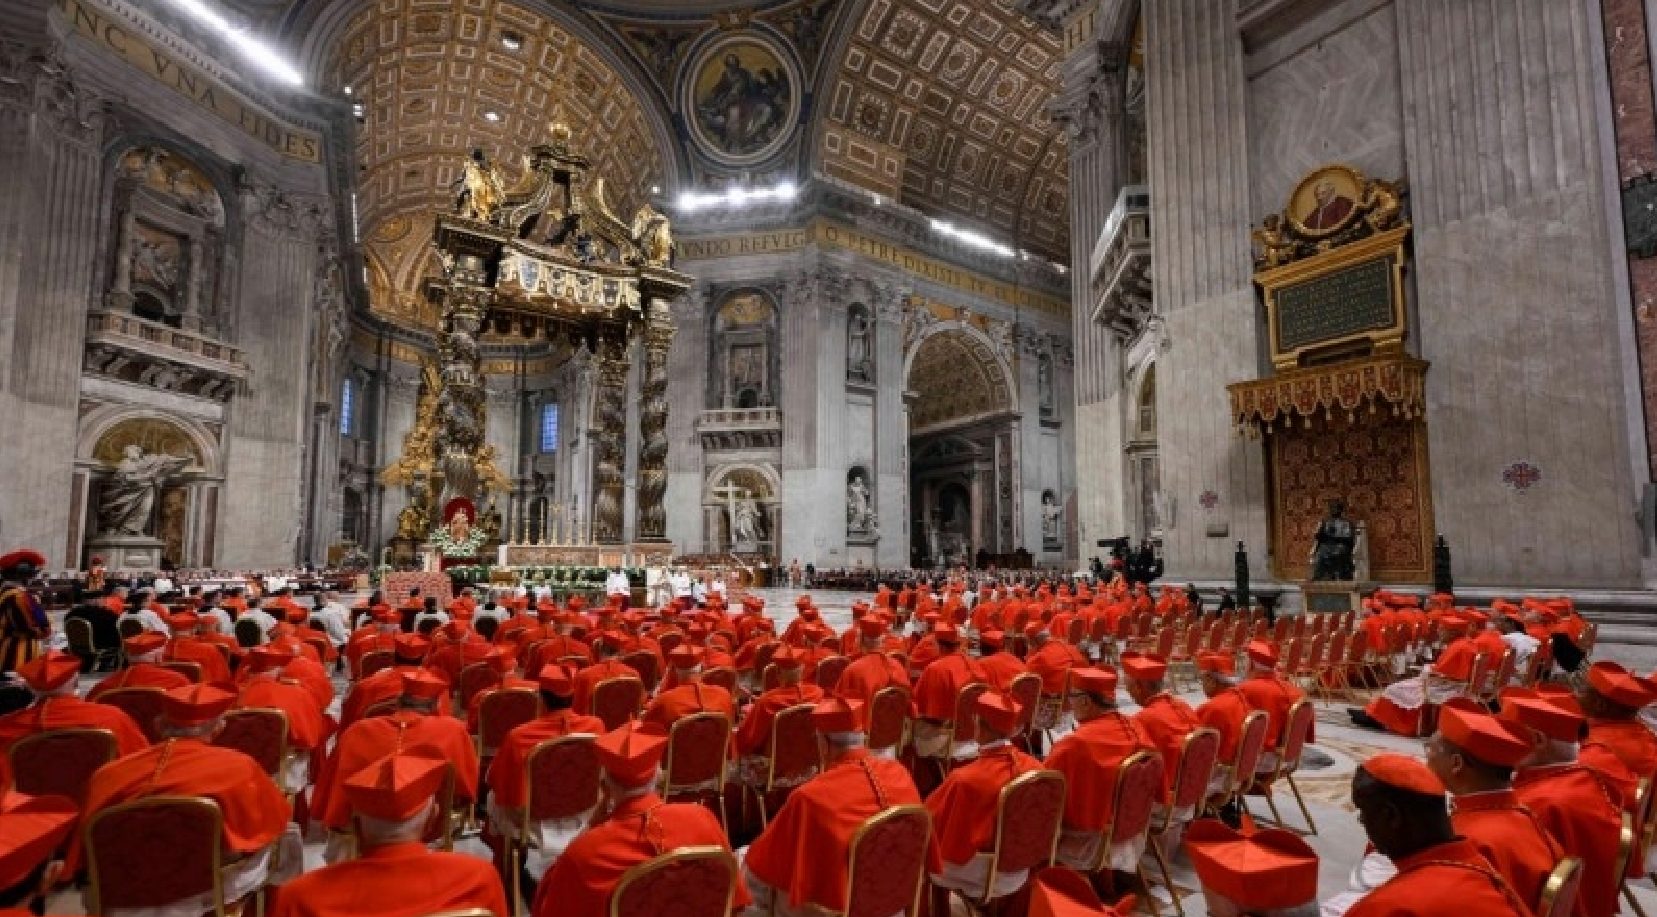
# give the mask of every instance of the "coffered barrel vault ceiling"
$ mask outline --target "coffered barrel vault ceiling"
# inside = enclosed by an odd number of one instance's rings
[[[884,193],[931,215],[964,217],[1022,246],[1060,262],[1068,261],[1068,152],[1065,134],[1046,109],[1058,90],[1062,53],[1059,38],[1015,12],[1012,0],[872,0],[850,28],[854,29],[840,67],[828,70],[820,104],[826,119],[821,141],[822,165],[829,173]]]
[[[550,20],[522,6],[496,0],[379,0],[351,16],[331,51],[324,89],[340,93],[347,85],[365,108],[357,137],[358,211],[374,309],[392,318],[428,326],[435,318],[419,299],[420,281],[434,270],[430,245],[432,213],[452,204],[462,162],[473,147],[481,147],[512,181],[522,172],[521,157],[531,144],[547,140],[549,123],[562,120],[573,128],[572,146],[593,160],[594,174],[607,179],[609,199],[618,213],[629,214],[663,178],[663,158],[640,104],[613,69],[592,50]]]
[[[790,45],[804,72],[802,139],[747,176],[756,182],[820,171],[936,217],[957,222],[1061,263],[1068,260],[1068,151],[1065,133],[1047,110],[1057,92],[1063,52],[1058,37],[1019,14],[1010,0],[486,0],[221,0],[312,54],[313,86],[332,95],[349,85],[365,109],[357,140],[359,219],[375,307],[390,317],[426,324],[418,294],[421,278],[436,270],[429,246],[431,212],[452,202],[450,187],[468,150],[479,145],[515,178],[520,154],[557,118],[573,126],[576,144],[608,179],[610,201],[623,214],[644,200],[651,186],[716,185],[728,176],[692,152],[677,91],[689,50],[719,31],[761,30]],[[516,50],[501,41],[515,35]]]

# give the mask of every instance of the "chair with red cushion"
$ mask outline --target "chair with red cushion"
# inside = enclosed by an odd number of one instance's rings
[[[1042,695],[1042,676],[1032,672],[1024,672],[1014,677],[1008,685],[1007,690],[1022,706],[1015,735],[1027,751],[1033,748],[1033,732],[1052,728],[1062,710],[1065,694],[1051,695]]]
[[[774,717],[765,760],[763,781],[747,788],[758,801],[762,830],[768,823],[769,813],[786,799],[787,791],[805,782],[821,770],[822,762],[812,718],[813,704],[806,703],[788,707],[778,712]]]
[[[280,785],[289,754],[289,721],[285,711],[274,708],[244,708],[230,711],[225,715],[222,728],[212,741],[213,745],[237,750],[253,759]]]
[[[906,740],[912,706],[911,693],[909,689],[900,685],[890,685],[876,693],[867,712],[867,746],[872,753],[892,749],[894,758],[902,749]]]
[[[184,676],[193,684],[200,684],[203,680],[202,666],[198,662],[182,660],[170,660],[157,663],[161,668],[176,672]]]
[[[682,633],[670,631],[661,635],[657,642],[664,657],[671,653],[676,648],[683,643],[685,637]]]
[[[1183,742],[1167,806],[1150,826],[1150,845],[1162,876],[1162,883],[1172,896],[1179,914],[1184,917],[1183,905],[1178,891],[1171,878],[1171,870],[1161,844],[1165,835],[1187,819],[1177,815],[1186,811],[1196,814],[1204,804],[1209,784],[1218,761],[1221,739],[1219,732],[1211,728],[1203,727],[1194,730],[1186,736]]]
[[[1240,730],[1236,752],[1232,761],[1223,762],[1228,768],[1226,783],[1216,798],[1210,800],[1211,807],[1217,808],[1236,799],[1241,806],[1241,796],[1252,783],[1265,747],[1269,724],[1268,714],[1262,710],[1255,710],[1244,717]]]
[[[670,913],[676,917],[727,917],[731,911],[739,869],[730,852],[718,846],[680,848],[630,868],[622,877],[612,894],[609,906],[609,917],[656,917]]]
[[[87,899],[90,913],[102,913],[119,908],[156,908],[197,895],[210,894],[215,917],[224,917],[229,903],[224,901],[221,880],[221,846],[222,812],[213,801],[200,797],[151,796],[103,809],[92,816],[83,833],[89,876]],[[133,850],[144,850],[143,856],[130,855]]]
[[[388,650],[376,650],[364,654],[359,660],[357,677],[359,681],[380,671],[395,665],[395,657],[393,652]]]
[[[495,688],[483,696],[478,708],[477,747],[481,765],[493,758],[499,746],[514,727],[532,721],[541,714],[541,703],[538,693],[530,687]]]
[[[671,725],[662,773],[662,795],[665,801],[695,801],[705,803],[711,799],[717,801],[716,811],[722,826],[727,824],[723,788],[732,726],[727,716],[721,712],[704,711],[680,718]]]
[[[591,703],[592,715],[603,721],[607,729],[612,730],[618,728],[638,715],[642,709],[647,693],[643,682],[635,676],[619,676],[600,681],[594,688]]]
[[[724,688],[734,696],[736,695],[738,679],[735,670],[727,666],[719,666],[705,670],[700,674],[699,681],[704,684],[715,685]]]
[[[640,650],[623,655],[619,660],[624,664],[632,668],[637,672],[647,692],[654,692],[660,680],[661,674],[657,656],[648,650]]]
[[[1293,776],[1300,765],[1303,752],[1315,725],[1315,710],[1311,699],[1302,699],[1291,706],[1287,714],[1282,747],[1276,768],[1258,781],[1261,786],[1274,822],[1281,827],[1285,827],[1275,804],[1274,789],[1279,779],[1288,784],[1306,821],[1307,833],[1315,835],[1317,830]]]
[[[516,836],[508,839],[508,876],[519,876],[526,851],[527,839],[532,836],[534,825],[546,820],[575,818],[593,810],[600,802],[600,767],[594,744],[595,737],[587,735],[569,735],[541,741],[531,750],[526,760],[523,817]],[[513,881],[515,914],[524,914],[521,883]]]
[[[932,826],[929,812],[922,805],[898,805],[890,807],[866,820],[853,837],[848,856],[849,864],[843,914],[847,917],[890,917],[901,914],[907,917],[919,917]]]
[[[117,743],[111,730],[96,728],[65,728],[45,731],[26,736],[16,741],[7,751],[15,791],[33,796],[52,795],[63,796],[83,804],[91,776],[100,767],[117,757]]]
[[[815,674],[815,683],[826,692],[832,692],[837,684],[840,677],[852,660],[848,657],[841,655],[835,655],[819,661]]]
[[[1043,769],[1025,772],[1003,787],[999,796],[991,857],[981,904],[988,905],[995,899],[995,876],[1000,873],[1013,873],[1053,864],[1056,853],[1065,801],[1066,783],[1062,773]]]
[[[1090,872],[1110,875],[1113,846],[1143,841],[1151,829],[1154,810],[1159,798],[1158,791],[1164,772],[1160,756],[1150,751],[1140,751],[1130,756],[1118,765],[1114,793],[1114,811],[1102,834],[1098,851]],[[1149,884],[1136,856],[1133,871],[1137,874],[1141,884],[1148,888]]]
[[[116,707],[128,714],[152,744],[162,740],[159,730],[159,720],[162,710],[163,689],[156,687],[132,687],[108,690],[98,695],[96,702]]]
[[[1545,883],[1540,900],[1535,910],[1536,917],[1568,917],[1575,911],[1583,876],[1582,861],[1575,857],[1564,857],[1557,865]]]
[[[502,682],[502,673],[488,662],[478,662],[466,666],[460,671],[456,712],[463,712],[469,709],[476,695],[485,690],[499,686]]]

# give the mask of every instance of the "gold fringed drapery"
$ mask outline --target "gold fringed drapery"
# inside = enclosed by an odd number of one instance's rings
[[[1274,426],[1291,424],[1297,414],[1304,426],[1310,426],[1312,417],[1321,411],[1326,419],[1333,419],[1340,411],[1348,422],[1355,420],[1359,411],[1387,410],[1398,417],[1413,418],[1425,415],[1425,375],[1428,363],[1400,353],[1345,361],[1334,365],[1290,370],[1265,379],[1235,383],[1228,386],[1233,420],[1240,435],[1255,437],[1272,432]]]

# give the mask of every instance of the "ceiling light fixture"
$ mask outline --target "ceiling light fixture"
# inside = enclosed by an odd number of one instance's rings
[[[493,110],[487,110],[483,112],[483,119],[492,123],[496,123],[500,121],[502,117],[499,113]]]
[[[500,42],[503,47],[510,51],[518,51],[522,46],[523,40],[521,35],[512,31],[503,31],[500,36]]]
[[[274,49],[227,20],[200,0],[173,0],[173,3],[219,33],[243,54],[257,63],[272,75],[293,86],[304,86],[304,76]]]
[[[799,189],[793,181],[786,180],[769,187],[746,187],[734,185],[721,192],[682,192],[677,199],[677,209],[688,212],[719,206],[739,208],[752,203],[763,203],[771,201],[793,201],[798,195]]]
[[[966,246],[993,253],[1002,257],[1011,258],[1017,256],[1017,251],[1011,247],[972,230],[959,228],[946,221],[932,219],[930,225],[933,230]]]

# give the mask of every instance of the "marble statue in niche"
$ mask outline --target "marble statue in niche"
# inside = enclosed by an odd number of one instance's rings
[[[755,546],[764,539],[764,528],[758,503],[752,497],[734,501],[731,508],[731,529],[733,544],[739,546]]]
[[[1043,352],[1037,357],[1037,384],[1039,404],[1039,409],[1043,415],[1052,415],[1055,405],[1053,365],[1051,353]]]
[[[154,506],[159,492],[166,482],[192,463],[190,457],[164,454],[145,454],[139,445],[129,444],[102,489],[98,509],[100,534],[134,536],[150,534]]]
[[[1042,525],[1043,541],[1047,544],[1058,544],[1061,540],[1061,528],[1063,509],[1059,504],[1055,494],[1050,490],[1043,492],[1041,499]]]
[[[847,485],[847,533],[864,534],[874,531],[876,527],[876,519],[872,506],[872,496],[861,469],[853,469]]]
[[[848,316],[847,343],[847,379],[864,382],[873,381],[871,350],[872,326],[867,312],[859,307],[853,307]]]

